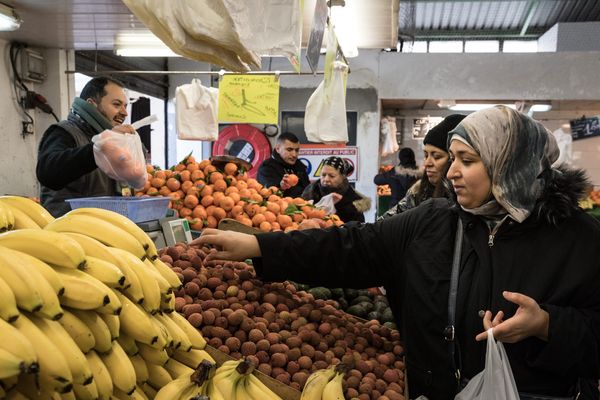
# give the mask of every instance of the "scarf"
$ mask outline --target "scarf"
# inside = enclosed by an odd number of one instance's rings
[[[474,210],[465,210],[474,214],[491,217],[501,215],[500,207],[517,222],[523,222],[531,213],[545,185],[544,172],[551,170],[551,165],[558,159],[559,151],[555,138],[542,124],[524,114],[504,106],[497,106],[470,114],[453,130],[448,133],[449,140],[458,139],[470,146],[480,155],[491,181],[491,189],[493,200]]]
[[[85,122],[92,127],[95,132],[98,133],[108,129],[108,130],[112,129],[112,125],[110,121],[102,114],[98,111],[97,107],[78,97],[76,97],[72,104],[72,112],[77,115]]]

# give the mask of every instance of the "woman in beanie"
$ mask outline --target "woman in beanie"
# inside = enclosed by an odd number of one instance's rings
[[[315,204],[320,201],[323,196],[333,193],[333,197],[335,202],[336,213],[343,222],[356,221],[365,222],[364,212],[370,209],[371,203],[370,199],[356,191],[350,186],[347,178],[354,170],[353,166],[343,159],[339,157],[332,156],[324,160],[321,171],[320,180],[314,182],[307,186],[301,197],[307,200],[313,200]]]
[[[495,339],[503,342],[520,399],[599,399],[598,382],[600,375],[600,223],[578,207],[578,199],[584,196],[588,182],[582,170],[552,167],[559,154],[556,139],[543,125],[524,114],[503,105],[471,113],[449,135],[449,150],[452,162],[447,174],[456,194],[457,204],[451,204],[445,199],[431,199],[411,210],[375,223],[350,224],[324,229],[244,235],[236,232],[207,229],[192,244],[214,245],[207,260],[241,260],[252,258],[257,277],[265,281],[279,282],[287,279],[316,286],[366,288],[384,285],[405,347],[405,362],[411,398],[426,397],[431,400],[452,400],[466,382],[480,373],[485,367],[487,333],[490,328]]]
[[[441,197],[452,198],[452,190],[450,185],[445,176],[450,164],[450,159],[448,151],[447,138],[448,133],[458,125],[466,116],[458,114],[452,114],[430,130],[426,135],[423,141],[424,159],[424,172],[421,177],[408,191],[405,197],[383,214],[379,219],[384,219],[417,206],[429,198],[436,198]]]
[[[390,204],[393,205],[397,204],[406,194],[408,190],[416,181],[421,176],[421,172],[417,167],[413,150],[409,148],[403,148],[398,152],[399,165],[390,170],[380,174],[377,174],[374,178],[374,183],[377,185],[389,185],[391,191]]]

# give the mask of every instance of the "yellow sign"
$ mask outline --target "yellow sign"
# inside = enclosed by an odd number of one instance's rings
[[[279,87],[280,89],[279,79],[273,75],[224,75],[219,85],[218,118],[219,122],[228,123],[238,122],[249,123],[278,124]]]

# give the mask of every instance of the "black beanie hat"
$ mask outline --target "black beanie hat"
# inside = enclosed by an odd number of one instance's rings
[[[416,166],[416,164],[415,155],[412,149],[407,147],[401,149],[398,154],[399,161],[401,166],[406,167],[412,167]]]
[[[340,157],[331,156],[326,159],[323,162],[324,165],[327,165],[332,167],[339,171],[342,175],[347,176],[351,174],[354,170],[353,166],[345,160]]]
[[[448,152],[448,133],[456,127],[466,116],[459,114],[453,114],[448,116],[437,125],[430,129],[423,140],[423,144],[429,144]]]

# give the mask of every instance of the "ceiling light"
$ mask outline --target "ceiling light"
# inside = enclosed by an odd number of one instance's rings
[[[533,104],[530,109],[533,112],[546,112],[551,110],[552,108],[553,107],[549,104]]]
[[[18,29],[21,25],[22,21],[14,9],[1,3],[0,4],[0,31],[13,31]]]
[[[115,39],[115,53],[120,56],[129,57],[179,57],[179,55],[175,53],[158,38],[153,34],[149,32],[122,32],[118,33]]]
[[[348,6],[336,6],[331,8],[331,19],[333,22],[335,32],[340,46],[345,57],[350,58],[358,56],[358,50],[356,36],[356,17],[348,7]]]
[[[515,104],[502,104],[480,103],[460,103],[452,106],[448,107],[450,110],[457,111],[478,111],[484,109],[493,107],[497,105],[502,105],[508,107],[512,109],[516,109]]]

